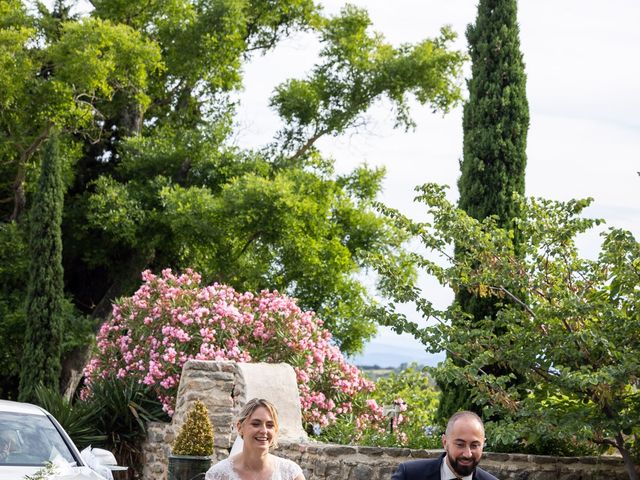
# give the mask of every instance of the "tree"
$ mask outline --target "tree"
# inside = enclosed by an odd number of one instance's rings
[[[484,0],[479,2],[476,23],[467,28],[467,37],[472,65],[471,78],[468,82],[469,98],[464,107],[463,126],[463,158],[458,186],[460,195],[459,206],[472,217],[480,219],[495,215],[499,225],[514,231],[514,244],[518,249],[519,237],[516,220],[519,216],[518,203],[513,200],[513,193],[524,195],[525,185],[526,145],[529,117],[524,66],[520,50],[516,0]],[[494,299],[479,296],[461,289],[457,294],[457,300],[464,311],[477,320],[495,317],[497,312]],[[469,408],[467,392],[451,385],[441,385],[442,390],[439,417],[445,419],[458,410]]]
[[[346,353],[357,351],[375,331],[375,318],[367,314],[374,299],[356,275],[368,265],[368,251],[378,251],[407,266],[401,247],[404,237],[370,207],[380,187],[383,171],[362,167],[342,177],[334,174],[332,161],[321,156],[314,143],[324,135],[338,135],[362,123],[362,116],[375,101],[386,96],[395,104],[399,125],[411,126],[407,103],[412,96],[445,112],[460,96],[458,80],[463,54],[449,49],[453,34],[446,29],[436,38],[394,48],[373,32],[366,12],[349,6],[337,17],[324,18],[311,0],[264,1],[196,0],[133,2],[93,1],[94,10],[84,18],[73,18],[61,0],[51,13],[43,8],[31,15],[15,0],[11,9],[0,9],[2,33],[11,39],[11,56],[0,57],[11,69],[0,115],[3,178],[13,179],[0,186],[2,220],[19,222],[33,191],[32,171],[38,161],[35,154],[48,134],[46,118],[65,133],[63,171],[67,192],[63,222],[65,285],[78,310],[93,317],[96,329],[109,314],[112,299],[136,290],[141,270],[198,268],[207,282],[222,281],[240,290],[276,289],[298,298],[301,306],[321,314]],[[241,88],[243,62],[277,45],[282,38],[299,29],[316,33],[324,48],[319,64],[305,79],[290,80],[277,88],[271,102],[286,123],[274,141],[255,152],[233,146],[235,93]],[[72,368],[81,369],[85,358],[79,354]],[[402,275],[413,275],[409,267]]]
[[[60,371],[60,366],[64,290],[62,260],[61,222],[64,195],[61,177],[57,136],[54,133],[48,141],[44,152],[40,179],[30,214],[29,251],[30,257],[28,291],[26,309],[24,343],[20,374],[19,397],[21,401],[35,401],[35,388],[41,384],[47,387],[58,387]]]
[[[395,283],[397,299],[415,300],[425,318],[436,319],[432,325],[422,329],[389,309],[381,312],[397,331],[412,331],[432,352],[447,350],[448,359],[436,372],[437,379],[468,387],[472,401],[489,418],[501,418],[486,424],[492,449],[503,445],[525,448],[538,442],[560,442],[566,446],[583,444],[616,448],[623,457],[630,479],[636,479],[633,454],[640,439],[640,298],[638,287],[640,280],[640,245],[630,232],[612,228],[604,233],[600,252],[595,260],[581,257],[575,243],[575,238],[601,222],[580,217],[589,200],[562,202],[534,199],[519,203],[522,214],[518,222],[522,240],[519,253],[514,250],[510,230],[500,227],[493,216],[480,221],[472,218],[446,201],[443,188],[428,185],[421,188],[420,199],[430,208],[431,223],[417,224],[392,211],[387,211],[401,227],[418,236],[430,252],[429,257],[416,254],[415,258],[427,272],[455,291],[466,289],[493,300],[499,308],[495,318],[470,319],[457,303],[445,310],[437,310],[413,284]],[[508,365],[509,371],[495,373],[488,369],[497,363]],[[453,244],[462,247],[453,258]],[[517,386],[513,384],[514,375],[521,381]]]
[[[64,190],[68,191],[78,172],[76,162],[84,143],[91,145],[100,137],[104,118],[99,109],[119,92],[127,92],[143,101],[148,71],[157,65],[157,49],[128,28],[97,21],[72,19],[63,1],[56,1],[54,11],[48,12],[40,3],[38,16],[29,15],[23,2],[11,0],[0,5],[0,77],[3,87],[0,97],[0,173],[1,257],[10,259],[11,268],[2,269],[2,285],[9,287],[0,291],[0,308],[2,312],[0,331],[7,356],[14,360],[2,364],[3,387],[10,398],[16,395],[20,365],[14,359],[21,358],[24,341],[24,306],[27,295],[26,282],[19,280],[27,275],[27,222],[24,213],[33,200],[40,170],[40,150],[53,128],[61,132],[59,167]],[[75,327],[65,332],[64,351],[71,351],[81,343],[88,344],[85,325],[78,329],[82,316],[65,297],[62,301],[64,317]],[[78,301],[71,289],[68,294]]]
[[[196,104],[190,115],[198,120],[195,126],[167,120],[155,103],[147,114],[159,126],[118,144],[120,160],[109,172],[94,181],[95,193],[79,196],[89,229],[76,229],[74,243],[82,247],[83,256],[90,248],[97,268],[118,262],[122,255],[132,256],[134,269],[110,272],[119,285],[135,282],[142,267],[197,268],[207,281],[223,282],[243,290],[277,289],[297,298],[304,308],[315,310],[324,319],[345,353],[355,353],[375,331],[374,319],[368,316],[366,306],[373,301],[355,274],[366,265],[366,253],[372,248],[401,259],[399,248],[404,238],[378,218],[369,205],[380,188],[383,172],[362,167],[348,175],[335,177],[331,161],[322,158],[313,145],[323,135],[336,135],[355,125],[370,105],[381,96],[389,96],[398,107],[398,122],[410,123],[405,106],[410,93],[445,110],[459,95],[454,79],[462,57],[444,47],[453,36],[447,30],[437,39],[395,49],[367,31],[371,24],[364,11],[347,7],[339,17],[322,20],[319,32],[323,46],[320,63],[305,80],[290,80],[276,89],[271,101],[286,123],[275,141],[260,151],[241,151],[227,144],[231,120],[229,103],[220,103],[220,114],[208,119],[210,103]],[[86,292],[99,306],[114,293],[103,289]]]

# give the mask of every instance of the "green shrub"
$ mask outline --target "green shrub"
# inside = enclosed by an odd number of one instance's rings
[[[214,440],[213,429],[209,419],[207,407],[200,400],[196,400],[193,406],[188,413],[186,420],[181,429],[172,447],[173,454],[178,455],[203,456],[211,456],[214,452]]]

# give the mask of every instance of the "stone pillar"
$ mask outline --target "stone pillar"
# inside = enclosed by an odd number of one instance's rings
[[[264,398],[274,403],[279,413],[280,432],[279,438],[282,443],[308,441],[307,436],[302,426],[302,417],[295,373],[292,367],[286,364],[238,364],[234,362],[190,360],[184,365],[177,395],[175,412],[170,424],[154,423],[149,426],[147,439],[143,446],[145,461],[143,480],[163,480],[167,478],[167,464],[172,442],[186,419],[186,415],[196,400],[200,400],[207,406],[214,433],[214,461],[219,461],[228,455],[236,436],[235,424],[238,413],[247,400],[256,397]]]
[[[303,428],[300,402],[296,377],[293,368],[287,364],[247,363],[238,363],[237,367],[243,380],[244,388],[244,399],[239,399],[240,407],[250,399],[255,397],[267,399],[274,404],[278,412],[279,428],[278,440],[282,443],[303,443],[308,441],[308,436]]]

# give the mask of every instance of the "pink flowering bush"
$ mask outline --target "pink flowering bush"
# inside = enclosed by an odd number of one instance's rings
[[[347,363],[338,348],[331,343],[331,333],[322,328],[322,321],[311,312],[301,310],[292,299],[275,292],[263,291],[259,294],[239,293],[230,287],[217,284],[202,286],[199,274],[190,270],[178,276],[165,269],[159,277],[146,270],[142,275],[143,284],[133,296],[119,300],[114,304],[111,319],[103,325],[97,337],[97,351],[84,371],[87,381],[84,396],[90,395],[92,382],[100,378],[133,378],[146,385],[153,387],[166,412],[172,416],[182,367],[187,360],[228,360],[240,362],[285,362],[293,366],[297,376],[304,420],[310,425],[324,427],[334,422],[338,416],[355,415],[359,422],[369,425],[381,419],[382,411],[375,403],[366,403],[366,395],[374,389],[373,383],[362,376],[358,368]]]

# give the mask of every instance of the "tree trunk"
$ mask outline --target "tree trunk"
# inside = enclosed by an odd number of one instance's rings
[[[616,446],[622,456],[626,470],[630,480],[639,480],[638,472],[637,472],[635,464],[631,455],[627,448],[625,448],[624,443],[624,438],[621,432],[618,432],[615,438],[616,442]]]
[[[13,183],[14,197],[14,208],[9,219],[11,221],[18,221],[20,217],[25,210],[26,206],[26,196],[24,186],[26,175],[26,165],[29,160],[40,147],[48,137],[52,125],[48,122],[43,130],[25,150],[21,152],[18,164],[16,176]]]

